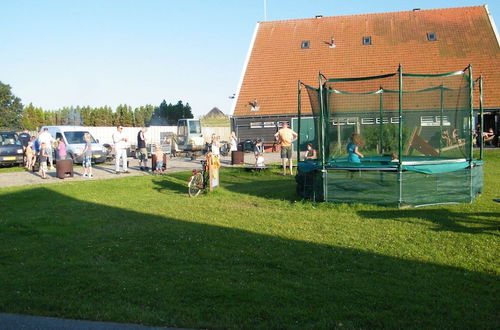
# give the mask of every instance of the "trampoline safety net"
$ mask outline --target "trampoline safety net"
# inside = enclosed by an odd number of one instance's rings
[[[355,78],[327,78],[320,74],[319,88],[299,84],[298,128],[299,132],[299,155],[307,143],[312,143],[318,152],[318,160],[314,162],[300,163],[297,190],[305,198],[334,202],[365,203],[405,206],[413,206],[449,203],[471,202],[482,189],[482,162],[473,160],[473,115],[472,111],[473,85],[471,67],[459,71],[440,74],[421,74],[403,73],[400,65],[397,72],[385,75]],[[348,147],[355,132],[360,138],[355,145],[364,156],[359,163],[349,162]],[[301,114],[301,89],[306,89],[312,113]]]

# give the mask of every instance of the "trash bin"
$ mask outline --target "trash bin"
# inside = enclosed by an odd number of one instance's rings
[[[244,163],[244,152],[242,151],[232,151],[231,156],[231,164],[234,165],[243,165]]]
[[[56,176],[60,179],[64,179],[66,175],[68,175],[73,178],[73,160],[71,159],[66,159],[64,160],[56,160]]]

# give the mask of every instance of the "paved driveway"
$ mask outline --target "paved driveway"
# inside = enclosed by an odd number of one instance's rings
[[[107,179],[112,179],[127,176],[150,175],[153,173],[139,170],[138,160],[134,159],[129,159],[129,174],[115,174],[114,169],[114,163],[106,163],[97,165],[93,167],[94,179],[88,179],[83,177],[83,168],[80,166],[75,166],[73,179],[68,177],[63,180],[57,178],[55,170],[48,172],[48,179],[43,180],[38,173],[34,173],[30,171],[3,173],[0,172],[0,188],[7,187],[35,184],[48,184],[72,181]],[[170,160],[166,173],[185,171],[189,171],[200,167],[200,159],[194,161],[188,158],[178,157]],[[266,163],[276,162],[280,161],[279,157],[279,153],[268,153],[265,155]],[[245,162],[246,166],[253,164],[255,159],[252,153],[245,153]],[[230,164],[230,157],[221,157],[222,167],[233,167]]]

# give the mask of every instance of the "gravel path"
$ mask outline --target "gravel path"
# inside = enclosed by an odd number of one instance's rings
[[[93,174],[94,178],[88,179],[83,177],[83,168],[79,166],[74,167],[74,178],[68,177],[64,179],[57,179],[55,169],[48,172],[48,179],[42,179],[39,174],[30,171],[18,172],[0,173],[0,188],[7,187],[19,186],[37,184],[48,184],[87,180],[114,179],[128,176],[151,175],[151,172],[140,171],[138,163],[138,160],[129,158],[129,174],[115,174],[114,168],[114,164],[106,163],[93,166]],[[170,160],[166,174],[170,173],[184,171],[188,171],[200,167],[200,159],[194,161],[187,158],[177,157]],[[276,162],[280,161],[280,157],[279,153],[266,153],[265,158],[267,163]],[[252,153],[245,153],[245,166],[252,165],[255,159]],[[221,157],[222,167],[233,167],[230,164],[230,157]]]

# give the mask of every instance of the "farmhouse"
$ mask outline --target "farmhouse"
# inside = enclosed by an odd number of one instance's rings
[[[429,10],[415,9],[411,11],[330,17],[317,16],[313,18],[278,21],[259,22],[255,29],[232,109],[232,125],[240,139],[264,138],[267,142],[271,142],[279,121],[290,121],[297,116],[297,86],[298,80],[312,86],[318,86],[318,72],[330,78],[358,77],[384,74],[396,72],[398,65],[402,65],[404,72],[432,74],[460,70],[472,64],[474,79],[482,75],[484,80],[485,129],[492,128],[498,133],[500,129],[500,37],[486,5],[480,6]],[[309,102],[303,98],[301,106],[303,112],[311,112]],[[475,110],[479,108],[479,101],[477,96],[474,103]]]

